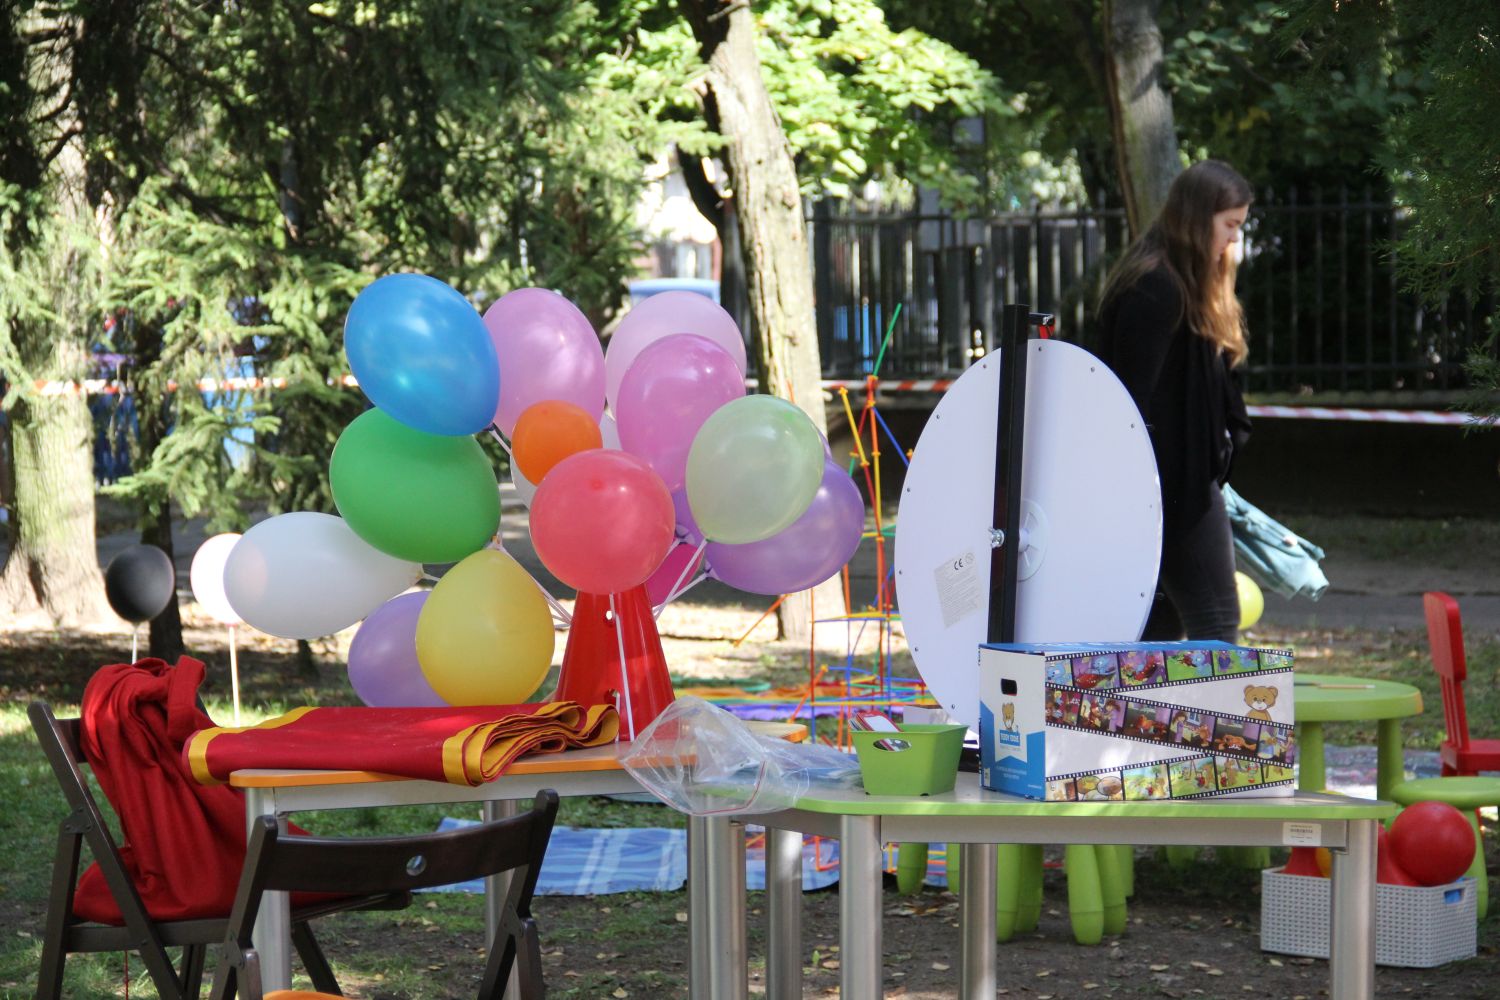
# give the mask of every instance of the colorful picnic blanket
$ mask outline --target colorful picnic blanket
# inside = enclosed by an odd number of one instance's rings
[[[619,720],[613,705],[581,706],[574,702],[561,701],[538,704],[433,708],[303,707],[249,728],[206,728],[195,733],[184,749],[184,758],[199,783],[224,783],[232,771],[244,768],[333,769],[366,771],[475,786],[501,775],[519,756],[601,745],[615,740]]]

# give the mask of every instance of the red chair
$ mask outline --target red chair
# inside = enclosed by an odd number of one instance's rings
[[[1470,739],[1463,689],[1467,674],[1459,606],[1452,597],[1443,592],[1428,592],[1423,595],[1431,658],[1439,678],[1447,736],[1440,745],[1441,775],[1476,775],[1479,771],[1500,771],[1500,738]]]

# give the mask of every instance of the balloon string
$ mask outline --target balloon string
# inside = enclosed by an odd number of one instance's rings
[[[636,736],[625,652],[622,625],[615,601],[615,596],[612,592],[609,596],[611,616],[615,627],[619,657],[619,669],[625,709],[626,727],[632,741]]]
[[[662,608],[687,590],[683,583],[699,560],[706,547],[707,539],[705,538],[700,541],[693,554],[687,561],[663,601],[653,611],[653,618],[659,617]],[[696,579],[693,583],[700,582]]]
[[[133,625],[132,630],[131,662],[134,663],[138,661],[138,651],[139,629],[139,625]]]
[[[507,456],[512,456],[511,448],[509,444],[493,424],[488,429],[489,433],[502,448],[506,452]]]
[[[228,627],[229,635],[229,644],[233,705],[233,722],[235,727],[239,727],[241,723],[240,714],[240,694],[237,664],[236,633],[236,627],[231,623]]]
[[[653,617],[658,618],[669,602],[678,598],[700,583],[710,578],[711,574],[705,571],[671,594],[660,604],[653,609]]]
[[[539,582],[532,578],[533,582],[541,593],[551,609],[555,620],[564,628],[571,627],[572,616],[563,605],[549,593]]]

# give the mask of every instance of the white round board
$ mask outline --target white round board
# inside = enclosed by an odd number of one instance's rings
[[[1058,340],[1029,341],[1023,454],[1021,554],[1016,602],[1016,642],[1120,642],[1138,639],[1151,605],[1161,546],[1160,490],[1151,442],[1135,404],[1114,374],[1090,352]],[[896,521],[894,561],[899,612],[908,644],[922,679],[949,715],[973,728],[978,724],[977,679],[978,646],[987,640],[992,549],[997,421],[1003,359],[997,351],[968,369],[944,394],[922,432],[905,476]]]

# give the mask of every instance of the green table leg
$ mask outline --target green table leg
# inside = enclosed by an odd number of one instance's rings
[[[915,894],[921,890],[927,872],[929,850],[927,843],[902,843],[897,846],[896,876],[898,892],[903,895]]]
[[[1003,943],[1012,940],[1017,929],[1020,896],[1024,882],[1025,849],[1022,845],[1000,844],[997,848],[996,881],[996,941]]]
[[[1324,734],[1321,722],[1298,722],[1295,729],[1298,751],[1298,764],[1299,768],[1298,785],[1299,790],[1309,792],[1323,792],[1326,787],[1324,748]]]
[[[1134,896],[1134,857],[1135,853],[1133,845],[1117,845],[1116,849],[1119,853],[1119,866],[1124,894],[1127,899]]]
[[[1181,845],[1166,845],[1165,854],[1169,865],[1175,870],[1184,870],[1191,866],[1198,858],[1200,847]]]
[[[1043,899],[1043,848],[1040,844],[1021,845],[1020,881],[1016,927],[1017,932],[1033,932],[1038,928]]]
[[[1476,842],[1476,851],[1466,874],[1476,880],[1476,913],[1478,921],[1483,921],[1487,912],[1488,890],[1488,879],[1482,839],[1482,833],[1476,812],[1472,810],[1464,811],[1475,834]]]
[[[1065,854],[1070,918],[1075,939],[1079,944],[1094,945],[1101,943],[1104,931],[1104,908],[1101,892],[1098,856],[1094,845],[1066,845]]]
[[[1389,800],[1391,789],[1397,784],[1405,780],[1403,750],[1401,736],[1401,720],[1398,718],[1378,720],[1377,741],[1378,751],[1376,791],[1378,799]]]
[[[1120,870],[1119,852],[1114,845],[1100,845],[1095,848],[1103,913],[1103,933],[1113,936],[1121,934],[1125,931],[1128,921],[1122,874]]]

